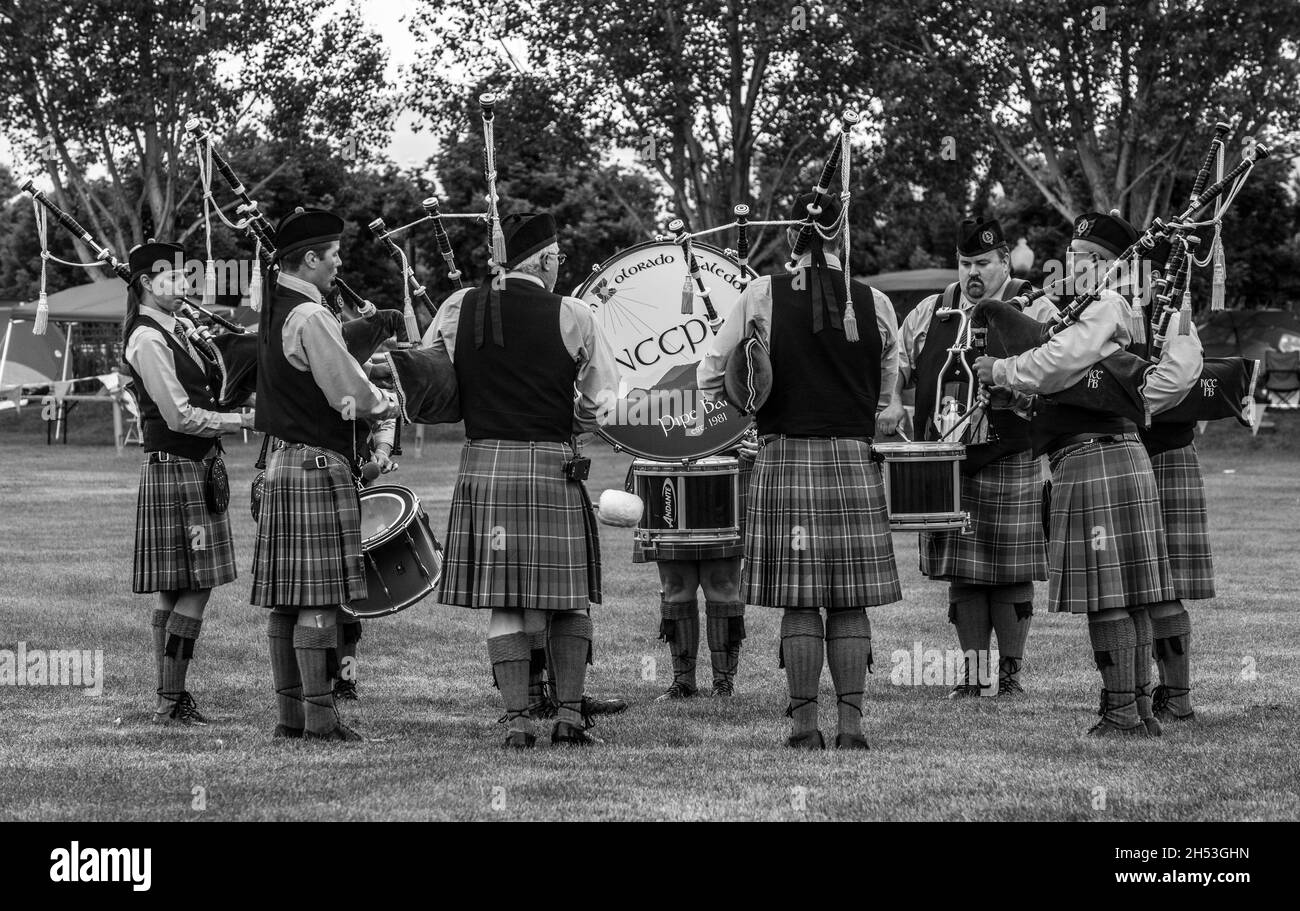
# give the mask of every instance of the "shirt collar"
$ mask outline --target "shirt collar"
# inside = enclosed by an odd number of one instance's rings
[[[282,271],[277,276],[277,283],[291,290],[297,291],[319,304],[324,303],[319,289],[311,283],[292,275],[287,274]]]
[[[176,322],[175,317],[171,314],[159,308],[141,304],[140,309],[140,314],[148,317],[169,333],[174,333]]]
[[[545,289],[545,284],[540,278],[532,274],[519,271],[508,271],[506,274],[506,279],[520,279],[529,281]]]
[[[824,258],[828,267],[835,270],[840,270],[841,266],[840,262],[834,254],[827,252],[823,252]],[[809,251],[800,256],[796,263],[796,268],[804,268],[810,266],[812,261],[812,253]]]

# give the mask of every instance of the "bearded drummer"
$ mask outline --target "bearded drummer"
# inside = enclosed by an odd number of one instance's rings
[[[841,205],[831,197],[806,194],[795,201],[792,220],[816,219],[810,249],[796,260],[793,273],[758,278],[746,287],[697,370],[698,389],[711,396],[723,395],[728,361],[752,333],[770,350],[772,390],[756,413],[760,445],[749,492],[740,601],[782,610],[780,654],[789,688],[792,731],[786,745],[800,749],[825,749],[825,741],[818,725],[818,687],[824,660],[828,661],[837,696],[838,749],[869,749],[860,727],[865,678],[873,657],[867,607],[902,599],[880,470],[872,458],[870,445],[878,412],[893,402],[897,370],[897,321],[888,297],[855,280],[850,303],[840,261],[822,246],[841,236]],[[793,228],[788,238],[794,250],[797,236]]]
[[[577,453],[573,435],[595,430],[600,404],[613,402],[619,378],[614,355],[585,302],[553,293],[563,259],[553,218],[547,213],[520,213],[502,219],[506,257],[503,275],[477,288],[451,295],[440,307],[430,335],[431,348],[444,351],[454,366],[467,437],[454,490],[447,532],[445,561],[436,599],[441,603],[491,612],[486,643],[493,676],[505,704],[506,749],[533,749],[536,740],[528,694],[534,634],[544,631],[557,693],[557,719],[550,736],[554,745],[589,746],[603,742],[588,732],[583,710],[583,687],[591,652],[592,626],[589,605],[601,602],[598,532],[583,482],[589,462]]]
[[[124,353],[140,408],[144,453],[138,497],[132,591],[159,594],[152,621],[157,683],[153,721],[158,724],[207,725],[187,687],[187,675],[212,589],[236,578],[235,557],[224,504],[218,513],[208,495],[209,474],[220,460],[219,436],[252,426],[253,415],[218,411],[208,368],[185,334],[191,324],[177,313],[187,289],[183,265],[188,260],[183,246],[149,241],[130,250],[127,316],[123,327]]]
[[[1132,420],[1120,414],[1099,412],[1049,398],[1084,381],[1096,363],[1134,342],[1131,304],[1113,289],[1104,289],[1076,321],[1040,345],[1011,358],[977,358],[976,369],[982,383],[1037,397],[1030,428],[1035,452],[1048,454],[1052,471],[1048,544],[1049,610],[1086,615],[1094,662],[1102,679],[1099,719],[1086,733],[1092,737],[1153,735],[1149,696],[1151,627],[1147,608],[1175,598],[1161,518],[1159,494],[1149,458]],[[1107,264],[1137,240],[1137,232],[1122,218],[1091,212],[1076,221],[1069,255],[1072,277],[1080,294],[1100,283]]]
[[[356,476],[369,429],[366,422],[387,420],[399,414],[396,397],[375,387],[345,345],[340,315],[326,297],[340,265],[338,249],[345,222],[332,212],[298,209],[279,222],[275,237],[278,270],[260,319],[257,389],[257,429],[276,438],[268,463],[258,522],[251,603],[269,608],[268,635],[279,717],[274,737],[326,741],[359,741],[365,739],[340,721],[331,682],[338,677],[337,657],[339,605],[367,596]]]
[[[950,698],[979,696],[991,670],[989,654],[992,633],[996,630],[999,652],[997,696],[1012,697],[1024,694],[1019,678],[1033,610],[1033,581],[1047,579],[1045,542],[1041,519],[1041,468],[1031,449],[1028,422],[1008,409],[990,409],[987,413],[990,426],[989,440],[967,446],[962,464],[961,508],[970,514],[970,531],[925,532],[919,536],[920,571],[929,578],[949,582],[949,621],[956,629],[959,645],[966,658],[965,678],[950,693]],[[898,395],[877,421],[878,432],[895,435],[905,415],[901,400],[902,390],[915,385],[915,438],[936,441],[944,436],[933,420],[935,398],[942,395],[968,402],[970,372],[951,368],[949,348],[964,345],[967,365],[974,361],[967,322],[944,314],[959,310],[968,317],[981,299],[1010,300],[1027,289],[1029,284],[1010,276],[1008,243],[996,218],[965,218],[957,228],[957,263],[959,280],[940,293],[924,299],[904,320],[900,329]],[[1045,323],[1057,310],[1045,297],[1029,305],[1027,314]],[[967,338],[958,339],[960,326],[966,325]]]

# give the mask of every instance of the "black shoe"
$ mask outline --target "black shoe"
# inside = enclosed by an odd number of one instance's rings
[[[799,735],[793,735],[786,739],[786,745],[791,748],[809,750],[824,750],[826,746],[824,738],[820,730],[814,729]]]
[[[837,735],[835,744],[837,749],[870,750],[868,742],[864,736],[860,734],[846,734],[842,733]]]
[[[334,682],[333,694],[336,700],[340,700],[357,701],[359,698],[355,681],[339,679]]]
[[[304,728],[295,728],[282,724],[277,724],[273,733],[273,739],[304,739]]]
[[[607,715],[619,714],[628,708],[628,702],[617,698],[602,698],[583,695],[582,713],[584,716]],[[553,706],[552,714],[548,717],[554,717],[556,711]]]
[[[1196,717],[1194,710],[1184,715],[1177,715],[1169,705],[1171,698],[1189,693],[1191,689],[1172,688],[1164,684],[1156,685],[1152,698],[1152,711],[1155,718],[1165,722],[1179,722],[1194,721]]]
[[[730,697],[734,696],[734,684],[732,680],[728,679],[716,679],[713,683],[713,697]]]
[[[521,731],[510,731],[507,735],[504,742],[504,747],[508,750],[521,750],[534,748],[536,741],[536,736],[532,733]]]
[[[568,722],[561,721],[556,723],[552,732],[551,739],[552,745],[583,746],[589,746],[605,744],[603,740],[592,735],[582,728]]]
[[[950,691],[948,699],[977,698],[981,696],[981,689],[980,685],[963,683],[956,686]]]
[[[1094,737],[1117,736],[1132,736],[1143,737],[1150,736],[1148,726],[1141,722],[1129,727],[1123,727],[1108,718],[1104,717],[1087,731],[1085,735]]]
[[[197,709],[194,698],[189,692],[185,690],[180,696],[170,712],[162,720],[156,713],[154,721],[162,723],[177,723],[188,726],[206,726],[209,722]]]
[[[1087,736],[1098,737],[1121,736],[1133,736],[1144,737],[1149,736],[1148,726],[1140,720],[1132,725],[1122,725],[1111,717],[1112,712],[1136,706],[1136,696],[1130,691],[1116,692],[1103,688],[1100,692],[1099,708],[1097,713],[1101,719],[1086,732]]]
[[[316,733],[309,730],[304,730],[303,739],[307,741],[352,742],[364,742],[366,738],[337,720],[335,726],[331,729],[323,733]]]
[[[662,694],[656,698],[655,702],[665,702],[696,697],[699,693],[697,688],[674,680],[672,685]]]
[[[1025,691],[1021,684],[1013,677],[1008,676],[999,678],[997,697],[1017,698],[1025,695]]]

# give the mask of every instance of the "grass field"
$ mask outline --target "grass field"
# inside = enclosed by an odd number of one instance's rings
[[[1300,819],[1296,738],[1300,716],[1300,561],[1296,546],[1300,497],[1300,441],[1293,425],[1268,438],[1214,427],[1203,450],[1220,598],[1192,604],[1198,724],[1155,740],[1094,742],[1079,735],[1093,722],[1098,684],[1081,618],[1036,614],[1025,676],[1029,699],[947,701],[947,686],[891,686],[889,657],[894,650],[956,647],[946,616],[945,588],[918,575],[915,535],[895,536],[905,601],[872,611],[877,672],[867,680],[866,725],[871,753],[797,753],[785,750],[785,678],[776,665],[778,612],[752,607],[735,699],[659,706],[651,701],[669,680],[666,646],[657,641],[657,577],[653,565],[632,566],[628,531],[603,529],[606,603],[596,610],[595,660],[588,691],[623,695],[633,707],[595,730],[612,742],[604,749],[504,755],[484,643],[486,616],[425,602],[395,617],[367,624],[361,646],[360,702],[344,708],[345,717],[382,743],[316,749],[269,739],[274,719],[263,611],[247,604],[253,532],[245,498],[256,447],[231,445],[232,519],[242,578],[214,593],[191,672],[191,688],[214,724],[205,729],[161,730],[147,723],[154,677],[148,629],[152,598],[130,594],[130,570],[139,451],[120,457],[74,426],[74,445],[46,447],[26,415],[0,420],[0,649],[103,649],[106,682],[100,698],[69,687],[0,686],[0,820],[343,819]],[[459,447],[445,431],[417,460],[409,450],[395,479],[418,492],[439,536],[444,526]],[[593,448],[592,492],[621,483],[629,458]],[[834,697],[828,673],[823,675],[822,728],[834,730]],[[650,658],[659,666],[659,680],[644,679]]]

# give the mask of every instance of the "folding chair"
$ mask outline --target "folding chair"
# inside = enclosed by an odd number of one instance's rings
[[[1300,351],[1281,352],[1270,349],[1265,352],[1263,374],[1263,387],[1266,394],[1268,406],[1275,409],[1300,409]]]

